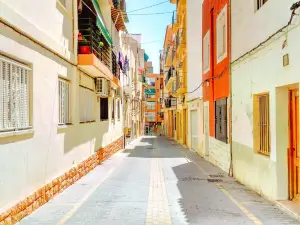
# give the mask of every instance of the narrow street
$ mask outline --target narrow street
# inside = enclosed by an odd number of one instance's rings
[[[29,216],[20,221],[18,225],[97,225],[101,224],[110,225],[171,224],[177,225],[194,224],[216,225],[223,224],[273,224],[300,224],[295,220],[283,212],[273,204],[236,182],[225,173],[204,160],[195,153],[190,151],[175,143],[162,137],[143,137],[136,140],[123,151],[117,153],[69,188]]]

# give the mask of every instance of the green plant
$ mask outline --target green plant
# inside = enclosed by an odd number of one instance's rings
[[[98,44],[101,49],[104,45],[104,44],[101,40]]]
[[[84,45],[88,45],[89,43],[89,42],[83,35],[82,38],[82,42]]]

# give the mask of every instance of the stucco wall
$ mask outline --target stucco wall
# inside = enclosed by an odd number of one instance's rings
[[[31,124],[34,128],[22,135],[0,134],[0,212],[28,195],[90,156],[98,149],[107,145],[122,136],[122,119],[112,124],[112,121],[100,122],[100,106],[95,96],[95,123],[79,124],[79,73],[76,68],[22,36],[0,23],[0,52],[21,62],[31,67],[30,80],[32,84],[30,91],[32,96],[30,100],[31,112]],[[27,1],[3,0],[0,5],[4,10],[0,10],[0,16],[4,16],[11,23],[16,25],[21,29],[33,35],[36,39],[62,54],[61,45],[62,30],[66,32],[65,37],[72,37],[72,31],[68,32],[70,24],[68,18],[62,18],[55,1]],[[73,125],[65,127],[58,127],[58,94],[57,85],[59,76],[71,81],[71,119]],[[81,80],[88,86],[94,85],[87,80]],[[16,12],[11,12],[12,7]]]
[[[300,80],[299,75],[300,68],[299,41],[300,32],[299,23],[299,17],[295,17],[291,26],[287,36],[282,33],[267,43],[260,49],[233,65],[232,70],[232,78],[233,106],[232,110],[233,129],[232,133],[233,143],[233,160],[234,176],[243,183],[247,185],[256,191],[274,200],[282,200],[288,198],[288,176],[287,161],[288,135],[288,92],[289,88],[299,88],[299,84]],[[232,7],[232,37],[233,43],[232,50],[233,60],[261,42],[288,22],[291,13],[289,9],[291,2],[283,1],[268,1],[262,8],[255,12],[254,7],[248,1],[233,0]],[[253,94],[269,93],[270,103],[269,109],[270,113],[270,145],[271,153],[270,157],[260,155],[253,150]],[[283,67],[283,55],[288,54],[290,61],[288,66]],[[285,40],[287,40],[287,44],[285,48],[282,47]],[[265,21],[262,23],[257,21]]]
[[[195,92],[187,95],[187,99],[191,99],[198,98],[202,96],[202,87],[198,88],[202,81],[202,21],[202,1],[187,1],[187,48],[188,55],[187,60],[187,73],[188,71],[187,80],[187,92],[191,92],[195,90]],[[196,90],[194,89],[199,88]]]
[[[197,119],[196,123],[197,129],[197,147],[196,151],[201,155],[202,155],[203,145],[204,132],[203,129],[203,104],[202,99],[197,99],[193,101],[188,103],[188,121],[187,140],[187,144],[190,149],[192,148],[192,123],[196,122],[194,121],[192,121],[191,118],[191,113],[192,111],[196,111],[197,115]]]

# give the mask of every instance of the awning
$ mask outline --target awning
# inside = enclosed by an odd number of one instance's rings
[[[102,15],[99,4],[98,4],[97,0],[92,0],[92,2],[97,13],[97,19],[96,24],[102,33],[104,37],[110,46],[112,45],[112,39],[109,33],[104,24],[104,22],[102,18]]]
[[[145,52],[144,54],[144,61],[147,62],[149,58],[149,57]]]
[[[153,95],[157,92],[156,91],[153,87],[152,89],[147,89],[147,88],[143,91],[145,91],[145,94],[152,95]]]
[[[111,11],[112,19],[116,27],[117,31],[121,30],[123,31],[127,31],[126,29],[124,17],[123,12],[119,9],[117,9],[113,7],[112,6]]]

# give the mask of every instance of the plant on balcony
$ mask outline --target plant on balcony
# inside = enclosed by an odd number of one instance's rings
[[[80,42],[79,50],[80,54],[90,54],[91,52],[90,41],[89,41],[83,36],[82,35],[82,40]]]

